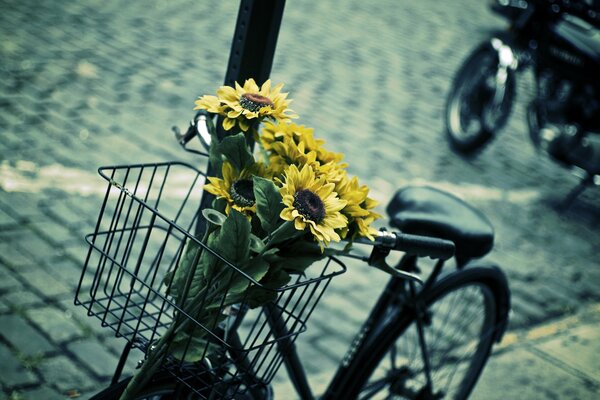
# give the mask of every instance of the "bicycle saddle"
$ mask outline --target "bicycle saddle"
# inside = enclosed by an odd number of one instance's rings
[[[400,229],[403,233],[432,236],[453,241],[456,247],[456,257],[460,260],[482,257],[490,251],[493,245],[494,237],[493,227],[483,214],[459,198],[446,192],[429,187],[413,186],[408,186],[396,192],[386,209],[390,219],[391,226]]]

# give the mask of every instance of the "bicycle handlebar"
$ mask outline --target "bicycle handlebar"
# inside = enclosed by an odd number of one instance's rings
[[[359,243],[382,246],[389,249],[400,251],[420,257],[428,257],[438,259],[446,260],[454,256],[455,250],[455,246],[453,242],[448,240],[433,237],[407,234],[397,232],[379,231],[373,242],[367,239],[359,239],[355,241]]]
[[[206,151],[209,151],[211,139],[211,137],[208,126],[210,115],[205,110],[201,110],[196,113],[194,118],[190,123],[186,133],[181,133],[179,129],[175,126],[171,127],[179,144],[186,150],[195,153],[199,152],[187,148],[186,146],[194,137],[198,136],[202,145]]]

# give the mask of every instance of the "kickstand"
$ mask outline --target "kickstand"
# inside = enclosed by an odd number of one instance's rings
[[[595,176],[587,172],[584,177],[583,177],[578,185],[574,188],[570,192],[559,206],[559,211],[563,212],[567,210],[581,193],[590,186],[593,186],[595,183]]]

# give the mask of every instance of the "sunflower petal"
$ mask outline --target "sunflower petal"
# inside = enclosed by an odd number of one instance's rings
[[[229,86],[221,86],[217,91],[217,96],[222,100],[229,102],[235,102],[239,100],[239,95],[237,94],[235,89]]]
[[[223,128],[227,131],[232,129],[235,125],[235,119],[227,118],[226,116],[223,121]]]

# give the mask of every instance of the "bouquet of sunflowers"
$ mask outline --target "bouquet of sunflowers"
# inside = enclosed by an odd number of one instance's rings
[[[290,122],[297,117],[288,107],[291,101],[281,91],[283,84],[272,87],[269,79],[259,88],[252,78],[243,84],[218,88],[216,96],[206,95],[197,100],[195,109],[201,109],[221,116],[223,127],[229,134],[222,140],[218,141],[214,127],[209,125],[212,136],[209,159],[214,171],[221,171],[217,176],[210,176],[204,189],[216,197],[211,208],[202,211],[208,223],[206,232],[200,240],[210,251],[190,240],[177,267],[164,278],[168,293],[185,313],[193,316],[198,323],[211,330],[226,319],[222,307],[242,302],[254,308],[274,300],[276,292],[264,288],[278,289],[286,285],[294,274],[302,274],[312,263],[340,250],[329,249],[329,244],[344,239],[351,243],[356,236],[372,238],[375,230],[369,225],[380,216],[372,210],[377,203],[368,197],[369,189],[347,173],[342,154],[324,149],[324,141],[313,136],[313,129]],[[177,318],[157,343],[153,344],[141,369],[130,382],[121,399],[130,398],[151,376],[167,354],[187,362],[198,362],[217,350],[204,333],[187,319]],[[248,145],[255,141],[257,149],[253,152]],[[243,274],[227,267],[226,263],[239,269]]]

